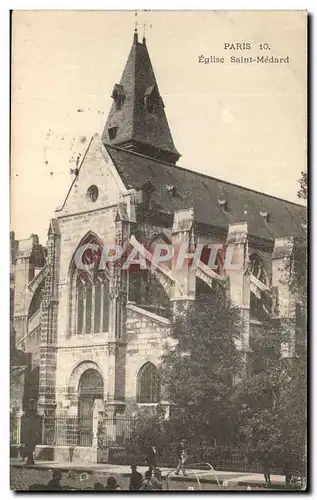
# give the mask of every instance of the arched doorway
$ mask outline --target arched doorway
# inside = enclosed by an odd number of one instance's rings
[[[92,446],[93,415],[93,407],[95,399],[103,399],[103,381],[101,376],[97,370],[93,369],[87,369],[80,377],[78,390],[79,394],[79,404],[78,408],[79,424],[79,446]]]

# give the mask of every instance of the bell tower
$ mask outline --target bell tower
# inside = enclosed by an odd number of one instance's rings
[[[175,164],[180,156],[175,147],[166,117],[163,100],[160,94],[144,37],[141,44],[138,40],[137,30],[134,34],[132,46],[119,84],[115,84],[111,95],[113,102],[102,136],[102,140],[105,145],[115,146],[136,152],[168,163]]]

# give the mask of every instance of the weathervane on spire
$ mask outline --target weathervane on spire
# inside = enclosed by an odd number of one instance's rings
[[[138,24],[137,17],[138,13],[136,11],[135,14],[135,28],[134,30],[136,34],[138,31]]]
[[[135,24],[134,33],[136,41],[137,41],[138,31],[138,29],[141,25],[143,28],[143,43],[145,43],[146,27],[151,28],[154,26],[152,24],[142,23],[144,24],[139,24],[138,19],[138,14],[137,10],[134,14],[135,18]]]

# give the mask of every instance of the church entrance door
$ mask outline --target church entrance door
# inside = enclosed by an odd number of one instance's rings
[[[79,405],[78,409],[79,423],[79,446],[92,446],[93,428],[93,407],[95,399],[103,399],[103,381],[101,376],[95,369],[87,369],[82,375],[79,382]]]

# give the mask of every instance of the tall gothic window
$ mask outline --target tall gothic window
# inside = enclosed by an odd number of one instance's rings
[[[160,399],[160,383],[159,379],[158,370],[156,366],[149,362],[144,364],[139,371],[137,378],[137,403],[158,403]]]
[[[89,232],[80,243],[78,249],[84,248],[84,252],[81,256],[81,266],[78,266],[75,261],[77,252],[75,252],[71,270],[70,293],[71,297],[70,304],[70,332],[80,335],[107,332],[109,324],[109,273],[108,269],[103,269],[100,263],[103,248],[103,244],[94,233]],[[87,264],[87,269],[84,268]]]
[[[257,279],[265,284],[267,283],[267,273],[263,262],[261,258],[256,254],[251,254],[249,258],[250,271],[252,275],[254,275]]]
[[[259,289],[255,286],[251,286],[250,301],[250,313],[251,319],[255,319],[261,322],[264,322],[268,320],[271,314],[272,302],[271,298],[264,292]],[[258,280],[266,285],[268,284],[268,278],[266,269],[262,260],[257,254],[252,254],[249,258],[250,273]]]
[[[77,298],[76,302],[77,320],[77,326],[76,330],[77,334],[82,334],[99,333],[108,331],[109,321],[109,281],[106,275],[103,273],[95,276],[94,279],[90,279],[87,275],[79,276],[77,283]]]

